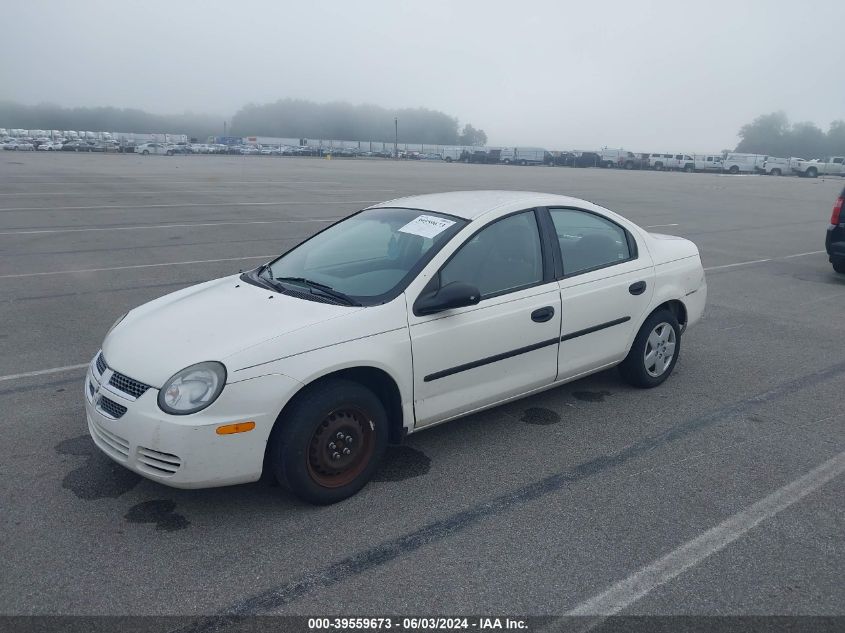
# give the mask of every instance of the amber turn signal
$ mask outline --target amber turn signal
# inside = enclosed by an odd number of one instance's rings
[[[216,428],[216,433],[220,435],[233,434],[247,432],[253,430],[256,425],[254,421],[246,421],[222,426]]]

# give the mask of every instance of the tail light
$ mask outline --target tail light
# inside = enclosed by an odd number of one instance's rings
[[[838,225],[842,219],[841,214],[843,207],[843,203],[845,203],[845,195],[838,197],[833,207],[830,223],[833,225]]]

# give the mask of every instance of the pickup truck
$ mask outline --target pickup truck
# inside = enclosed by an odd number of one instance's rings
[[[836,157],[828,157],[824,159],[815,159],[808,161],[796,161],[792,166],[792,172],[804,177],[815,178],[821,175],[840,175],[845,176],[845,157],[838,156]]]
[[[677,168],[686,172],[701,171],[709,171],[722,172],[722,155],[677,155],[674,157],[678,160]]]

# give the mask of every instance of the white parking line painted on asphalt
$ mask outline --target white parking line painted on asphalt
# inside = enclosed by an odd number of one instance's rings
[[[666,224],[650,225],[645,227],[648,228],[653,228],[668,227],[672,227],[679,226],[679,224],[677,223],[671,223],[670,224]]]
[[[316,218],[265,220],[230,222],[198,223],[172,224],[130,226],[77,228],[65,229],[30,229],[7,231],[0,231],[0,235],[13,235],[63,233],[129,230],[147,230],[158,229],[240,225],[263,224],[292,223],[331,223],[343,219],[344,216],[320,219]]]
[[[809,472],[693,539],[683,544],[666,555],[610,587],[605,591],[579,604],[567,612],[565,616],[591,616],[608,617],[620,612],[658,587],[670,581],[723,549],[763,522],[783,511],[845,472],[845,450]]]
[[[84,363],[82,364],[72,365],[22,373],[3,376],[0,376],[0,382],[30,377],[35,377],[49,374],[58,373],[76,370],[87,367],[89,363]]]
[[[125,270],[147,268],[172,266],[233,261],[256,259],[263,259],[268,260],[278,256],[276,255],[268,255],[198,260],[175,262],[148,264],[134,265],[114,267],[68,270],[0,275],[0,279],[11,278],[22,278],[40,276],[50,276],[63,274],[87,273],[108,271]]]
[[[825,253],[827,251],[821,250],[817,251],[814,251],[775,257],[749,261],[717,266],[707,267],[704,268],[705,271],[724,269],[760,263],[779,260],[794,258]]]
[[[784,256],[783,255],[782,259],[786,259],[799,257],[820,254],[827,252],[823,250],[814,251]]]
[[[0,208],[0,212],[79,210],[139,209],[156,208],[210,207],[273,206],[302,205],[368,204],[379,202],[379,200],[344,200],[340,201],[333,200],[329,201],[296,201],[250,202],[210,203],[183,203],[142,205],[132,204],[128,205],[118,204],[95,206],[67,206],[45,207],[20,207]]]
[[[709,267],[705,267],[704,270],[706,271],[722,269],[748,265],[757,263],[761,263],[765,262],[772,261],[773,258],[767,258],[765,259],[753,260],[749,261],[717,266]]]

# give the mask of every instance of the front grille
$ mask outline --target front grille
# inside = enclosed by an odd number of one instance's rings
[[[105,413],[114,419],[118,419],[126,413],[127,409],[126,407],[109,399],[104,396],[100,396],[98,404],[99,408]]]
[[[109,381],[109,385],[119,390],[128,394],[137,399],[149,389],[149,386],[141,382],[126,376],[120,373],[115,371],[112,375]]]
[[[96,367],[99,374],[102,375],[104,371],[108,368],[102,352],[100,352],[97,357],[96,362]]]
[[[181,460],[178,456],[153,450],[145,447],[138,447],[137,456],[138,465],[139,469],[144,470],[152,474],[162,476],[169,476],[175,474],[181,465]]]
[[[90,426],[94,440],[103,450],[122,461],[127,461],[129,453],[129,443],[124,439],[104,429],[92,420]]]

